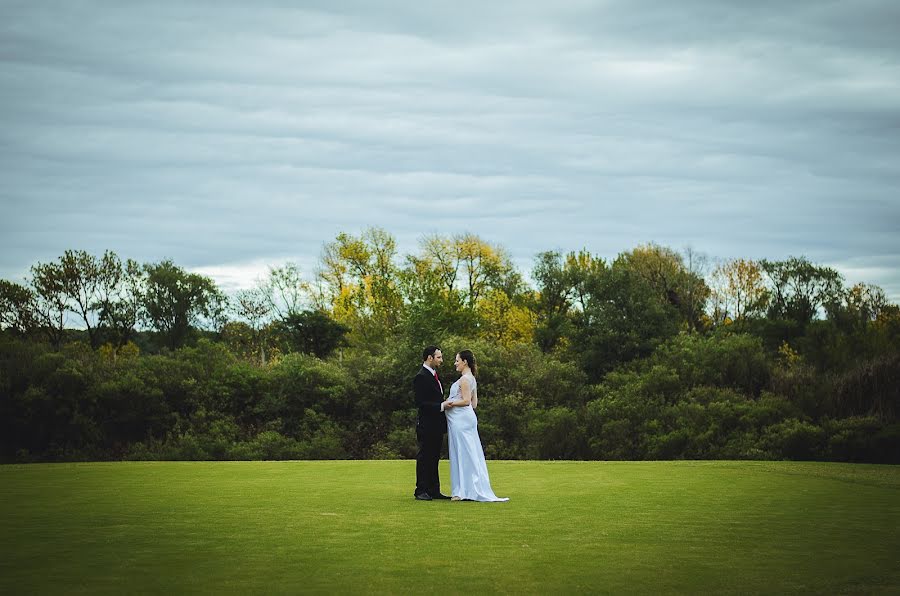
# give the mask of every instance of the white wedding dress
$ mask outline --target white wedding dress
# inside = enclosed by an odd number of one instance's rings
[[[495,495],[491,487],[482,446],[477,428],[477,418],[471,405],[451,407],[446,413],[448,428],[449,458],[451,477],[452,496],[475,501],[490,502],[508,501],[508,498],[500,498]],[[460,387],[458,387],[462,378],[451,385],[449,398],[450,402],[461,401]],[[466,375],[471,387],[472,396],[477,396],[477,384],[473,376]]]

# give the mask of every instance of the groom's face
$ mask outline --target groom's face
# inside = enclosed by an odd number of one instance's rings
[[[436,350],[434,354],[431,358],[431,362],[430,366],[435,370],[439,368],[442,363],[443,359],[441,350]]]

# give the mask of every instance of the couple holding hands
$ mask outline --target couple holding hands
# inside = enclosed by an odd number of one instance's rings
[[[438,372],[443,360],[442,351],[436,346],[428,346],[422,351],[423,365],[413,380],[413,384],[418,413],[416,427],[417,443],[415,499],[426,501],[442,499],[491,502],[508,501],[495,495],[491,487],[483,450],[478,432],[475,411],[478,403],[476,375],[477,367],[473,352],[466,350],[456,353],[454,369],[462,375],[450,388],[449,398],[444,400],[443,388]],[[441,495],[438,465],[445,431],[448,435],[451,480],[451,496]]]

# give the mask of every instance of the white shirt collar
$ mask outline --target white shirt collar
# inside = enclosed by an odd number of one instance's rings
[[[432,373],[432,377],[435,373],[435,370],[423,363],[423,365],[422,366]]]

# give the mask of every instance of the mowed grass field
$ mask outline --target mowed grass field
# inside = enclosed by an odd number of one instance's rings
[[[0,594],[250,593],[267,594],[312,592],[435,593],[900,593],[900,466],[782,462],[488,462],[496,494],[512,498],[508,503],[415,502],[412,496],[415,463],[411,461],[342,461],[334,462],[167,462],[0,465]],[[442,461],[441,476],[449,493],[448,468]]]

